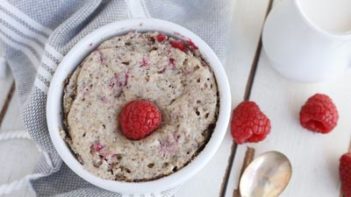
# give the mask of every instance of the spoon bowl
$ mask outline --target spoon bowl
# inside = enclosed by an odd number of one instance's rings
[[[245,170],[240,181],[240,192],[242,197],[276,197],[280,195],[288,184],[290,180],[292,173],[292,167],[290,162],[288,158],[283,154],[279,152],[275,151],[271,151],[263,154],[255,159]]]

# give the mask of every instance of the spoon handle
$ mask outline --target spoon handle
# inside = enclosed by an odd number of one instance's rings
[[[237,188],[238,189],[235,189],[233,193],[233,197],[241,197],[239,186],[241,177],[243,173],[249,164],[253,161],[255,154],[255,149],[250,147],[247,147],[247,148],[244,159],[243,164],[241,169],[238,183]]]
[[[241,197],[241,195],[239,189],[235,189],[233,195],[233,197]]]

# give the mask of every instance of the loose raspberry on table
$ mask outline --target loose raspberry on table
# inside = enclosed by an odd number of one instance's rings
[[[270,132],[271,128],[271,124],[269,119],[260,109],[257,104],[251,101],[245,101],[241,103],[233,110],[231,124],[231,133],[236,143],[241,144],[247,142],[258,142],[264,140]]]
[[[339,166],[339,172],[341,183],[341,188],[344,195],[344,197],[351,197],[351,152],[350,152],[341,156]]]
[[[307,100],[307,101],[302,107],[300,113],[300,122],[303,127],[314,132],[321,133],[325,134],[330,132],[336,127],[339,117],[337,109],[335,105],[330,97],[324,94],[315,94]]]
[[[144,138],[148,136],[160,126],[161,122],[161,113],[157,106],[153,102],[145,100],[135,100],[126,104],[121,111],[118,118],[120,126],[122,132],[128,139],[135,140],[139,140]]]

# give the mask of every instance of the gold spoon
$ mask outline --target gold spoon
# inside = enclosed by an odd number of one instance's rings
[[[240,192],[242,197],[276,197],[280,195],[288,184],[290,180],[292,173],[292,167],[290,162],[288,158],[283,154],[279,152],[275,151],[270,151],[272,152],[267,152],[258,157],[247,167],[242,175],[240,182]]]

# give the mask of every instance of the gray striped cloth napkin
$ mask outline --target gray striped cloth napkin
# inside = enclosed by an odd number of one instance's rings
[[[86,182],[76,175],[64,164],[55,150],[50,140],[47,127],[45,111],[47,92],[52,76],[63,57],[70,49],[76,43],[85,35],[103,25],[118,20],[127,19],[130,15],[128,7],[134,0],[92,0],[88,1],[82,0],[0,0],[0,52],[0,56],[2,60],[0,72],[4,72],[4,65],[8,65],[15,79],[17,92],[19,96],[24,120],[27,130],[34,141],[41,147],[43,154],[32,175],[25,177],[24,181],[28,181],[38,196],[122,196],[118,194],[114,194],[97,188]],[[177,23],[186,27],[193,31],[205,40],[215,51],[224,62],[226,44],[234,1],[230,0],[144,0],[137,0],[145,6],[152,17],[159,18]],[[9,185],[0,186],[0,192],[5,190],[9,192]],[[168,196],[167,191],[160,196]]]

